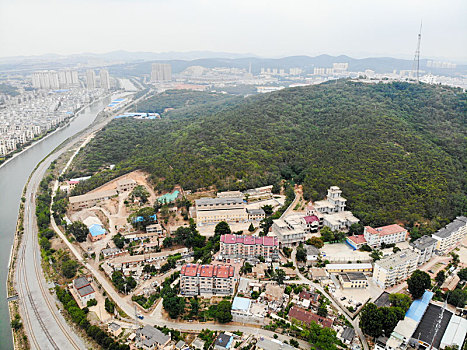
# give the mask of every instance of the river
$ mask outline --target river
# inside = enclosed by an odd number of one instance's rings
[[[96,116],[110,101],[110,96],[105,99],[95,102],[90,106],[81,111],[67,126],[57,131],[12,159],[0,169],[0,281],[0,338],[2,341],[0,348],[5,349],[11,349],[13,348],[6,295],[6,280],[8,273],[8,263],[16,226],[22,191],[30,174],[37,164],[54,149],[64,141],[78,132],[84,129],[94,121]]]

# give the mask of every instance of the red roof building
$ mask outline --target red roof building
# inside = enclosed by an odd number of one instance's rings
[[[265,237],[228,234],[226,235],[222,235],[220,239],[220,256],[226,258],[232,258],[255,259],[259,256],[261,256],[270,261],[274,261],[279,259],[278,249],[279,245],[277,237]]]
[[[295,306],[293,306],[289,311],[288,315],[290,319],[294,319],[305,324],[309,325],[314,322],[324,327],[331,328],[333,323],[331,319],[320,316],[302,308]]]
[[[404,228],[396,224],[391,224],[393,225],[389,225],[377,228],[373,228],[369,226],[365,226],[363,235],[366,240],[368,245],[372,247],[379,247],[382,243],[391,244],[405,241],[408,236],[408,231]]]
[[[180,287],[182,295],[229,295],[233,294],[237,280],[234,266],[228,265],[209,265],[187,264],[182,266],[180,276]]]

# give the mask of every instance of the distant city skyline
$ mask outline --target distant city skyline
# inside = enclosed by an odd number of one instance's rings
[[[4,0],[0,4],[0,57],[40,55],[52,53],[62,55],[77,54],[85,52],[104,53],[120,50],[135,52],[174,52],[207,51],[238,53],[250,53],[260,57],[280,57],[298,55],[316,56],[321,54],[346,55],[357,58],[386,56],[398,58],[413,59],[421,19],[423,21],[421,58],[449,60],[460,63],[467,63],[467,2],[460,0],[445,2],[430,0],[416,0],[408,2],[403,0],[381,1],[358,0],[312,1],[298,0],[293,2],[260,0],[254,1],[241,0],[220,2],[212,0],[151,1],[147,0],[56,1]]]

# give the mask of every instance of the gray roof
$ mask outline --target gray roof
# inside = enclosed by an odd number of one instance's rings
[[[202,198],[195,200],[196,205],[207,205],[232,204],[242,204],[244,199],[240,198],[226,197],[228,198]]]
[[[213,345],[221,347],[226,348],[227,344],[229,344],[229,342],[231,338],[231,336],[224,333],[221,333],[216,339],[215,344]]]
[[[354,339],[355,335],[355,330],[353,328],[347,327],[346,327],[343,332],[341,336],[342,338],[346,340],[351,341]]]
[[[181,349],[185,346],[185,342],[183,340],[179,340],[176,344],[175,347],[177,349]]]
[[[293,350],[296,349],[292,346],[288,344],[282,343],[281,341],[274,339],[263,338],[261,337],[257,342],[257,347],[262,348],[260,349],[275,350]]]
[[[113,331],[116,331],[120,329],[121,327],[120,325],[114,322],[110,322],[112,323],[109,323],[108,327]]]
[[[90,284],[88,280],[85,276],[81,276],[73,281],[73,283],[76,289],[79,289],[84,287],[85,286]]]
[[[424,235],[426,236],[423,236],[411,243],[411,244],[413,247],[418,249],[421,250],[425,249],[435,244],[436,244],[437,240],[428,235]]]
[[[306,249],[307,255],[319,255],[320,252],[319,249],[312,245],[306,245]]]
[[[261,208],[257,209],[247,209],[247,211],[249,214],[256,215],[265,215],[265,213],[263,209]]]
[[[165,345],[170,339],[170,335],[166,335],[158,329],[147,325],[142,328],[137,330],[136,332],[137,336],[143,336],[147,339],[143,341],[143,344],[150,347],[151,345],[156,343],[161,345]]]
[[[453,221],[435,233],[434,236],[441,237],[439,238],[444,238],[448,237],[455,232],[460,228],[466,225],[467,225],[467,218],[463,216],[459,216],[461,217],[458,217]]]
[[[81,297],[83,297],[94,292],[94,290],[91,285],[88,285],[83,287],[79,289],[78,288],[78,292]]]

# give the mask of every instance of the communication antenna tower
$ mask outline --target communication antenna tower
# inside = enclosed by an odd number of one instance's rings
[[[412,70],[412,74],[414,74],[416,78],[416,81],[419,82],[419,73],[420,47],[421,39],[422,21],[420,25],[420,30],[418,36],[417,47],[415,53]]]

